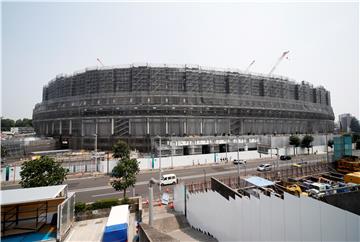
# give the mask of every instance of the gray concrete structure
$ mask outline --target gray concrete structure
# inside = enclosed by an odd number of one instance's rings
[[[158,135],[163,137],[178,136],[212,136],[230,134],[237,135],[287,133],[322,133],[332,131],[334,116],[331,106],[330,93],[322,87],[315,88],[307,82],[297,83],[284,77],[245,73],[235,70],[217,70],[203,69],[197,66],[158,66],[138,65],[138,66],[95,68],[68,75],[59,75],[43,88],[43,101],[36,105],[33,112],[33,123],[37,134],[69,140],[70,148],[78,148],[93,149],[95,140],[94,134],[97,133],[99,149],[109,149],[117,139],[127,140],[132,146],[142,151],[149,151],[151,147],[151,137]]]
[[[340,114],[339,117],[340,131],[345,132],[351,132],[351,128],[350,127],[351,121],[353,117],[348,113],[344,113],[346,114]]]

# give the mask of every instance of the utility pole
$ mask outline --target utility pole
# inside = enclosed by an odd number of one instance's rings
[[[228,161],[228,153],[227,155],[228,151],[228,136],[226,139],[225,149],[226,147],[226,161]]]
[[[205,168],[203,169],[204,175],[204,187],[206,187],[207,189],[206,184],[206,173]]]
[[[326,145],[325,143],[326,149],[326,159],[327,163],[329,163],[328,148],[328,142],[327,131],[325,135],[326,139]]]
[[[171,137],[170,143],[171,149],[171,168],[173,168],[173,150],[174,152],[172,141],[172,134]]]
[[[161,194],[161,136],[157,136],[159,137],[159,190]]]
[[[237,165],[238,179],[238,183],[240,187],[240,171],[239,156],[239,135],[236,136],[237,142]]]
[[[153,224],[154,217],[153,210],[153,185],[156,184],[156,180],[153,178],[151,178],[149,182],[149,225],[152,226]]]
[[[95,149],[94,155],[95,159],[95,163],[94,174],[96,172],[97,168],[97,132],[94,134],[95,138],[95,145],[94,149]]]

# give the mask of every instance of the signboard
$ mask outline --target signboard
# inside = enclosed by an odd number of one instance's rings
[[[161,202],[163,205],[168,205],[169,201],[169,194],[167,193],[163,193],[162,197]]]
[[[105,157],[105,152],[92,152],[91,155],[92,158],[101,158]]]
[[[258,145],[257,149],[258,151],[258,153],[263,154],[269,154],[269,151],[270,147],[265,145]]]

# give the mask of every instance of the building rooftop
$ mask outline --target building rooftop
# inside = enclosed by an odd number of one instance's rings
[[[58,185],[56,186],[48,186],[44,187],[26,188],[19,189],[1,190],[0,192],[1,202],[0,206],[15,204],[29,203],[32,202],[43,201],[51,199],[54,199],[58,197],[66,197],[66,191],[67,185]]]
[[[263,187],[270,186],[275,184],[275,182],[269,180],[256,176],[251,176],[253,177],[245,178],[245,179],[247,182],[252,184],[258,187]]]

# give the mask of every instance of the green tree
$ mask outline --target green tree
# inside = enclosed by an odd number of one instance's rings
[[[23,123],[22,119],[19,119],[15,121],[15,127],[23,127]]]
[[[309,155],[309,148],[313,147],[312,146],[312,143],[314,139],[311,135],[305,135],[302,140],[301,143],[301,147],[303,148],[307,148],[308,153]]]
[[[139,172],[139,168],[138,163],[136,159],[131,159],[127,157],[123,157],[112,170],[112,175],[115,179],[111,181],[111,184],[113,188],[117,191],[123,190],[124,194],[123,193],[125,199],[126,196],[126,191],[128,187],[133,186],[135,185],[136,181],[136,176]]]
[[[356,134],[355,132],[352,136],[352,143],[358,143],[356,142],[360,141],[360,134]]]
[[[119,158],[121,159],[126,158],[130,158],[130,149],[129,145],[125,142],[121,140],[118,140],[113,146],[112,150],[113,152],[113,157],[115,158]]]
[[[3,158],[7,156],[8,154],[7,149],[3,146],[1,144],[1,157]]]
[[[4,131],[10,131],[11,127],[15,127],[15,121],[11,119],[3,119],[2,117],[1,122],[1,130]]]
[[[329,141],[328,139],[328,144],[327,142],[328,147],[333,148],[334,142],[331,138]]]
[[[22,164],[20,174],[21,178],[20,185],[25,188],[45,186],[58,185],[62,184],[66,177],[68,170],[62,167],[59,163],[55,162],[51,157],[43,156],[37,159],[27,161]]]
[[[350,128],[352,132],[356,133],[360,133],[360,125],[358,120],[354,117],[351,119],[350,126]]]
[[[32,127],[32,119],[30,119],[24,118],[22,121],[23,128],[24,127]]]
[[[296,147],[299,147],[300,145],[300,138],[296,135],[291,135],[289,138],[289,144],[293,146],[294,150],[294,154],[295,156]]]

